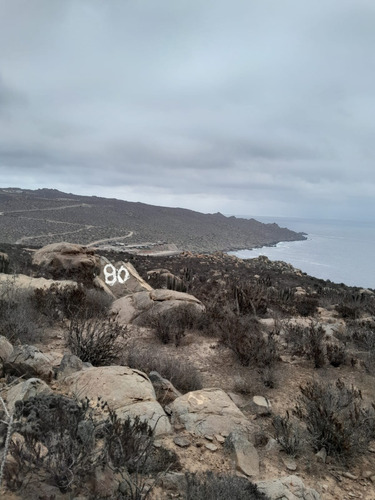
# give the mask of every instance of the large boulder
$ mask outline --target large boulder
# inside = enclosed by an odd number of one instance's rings
[[[23,401],[40,394],[48,394],[53,392],[48,385],[43,381],[37,378],[31,378],[14,386],[9,389],[6,394],[5,397],[7,403],[7,407],[10,412],[13,412],[15,408],[15,403],[20,400]]]
[[[152,384],[146,374],[137,370],[121,366],[108,366],[104,367],[93,367],[74,373],[65,379],[60,383],[70,392],[79,398],[87,397],[92,400],[100,399],[107,402],[110,408],[115,411],[120,418],[134,417],[139,416],[142,420],[147,421],[152,428],[155,429],[155,435],[160,435],[170,432],[171,428],[168,418],[161,406],[156,400],[156,396]]]
[[[48,273],[54,278],[67,277],[77,277],[92,280],[100,271],[100,258],[95,254],[94,250],[81,245],[63,242],[48,245],[36,251],[33,257],[33,264],[41,268]]]
[[[152,291],[153,289],[138,273],[131,263],[120,261],[112,264],[106,257],[102,256],[100,258],[100,273],[96,280],[97,284],[110,293],[113,297],[118,298],[138,292],[147,291]]]
[[[321,497],[317,491],[304,485],[302,479],[294,475],[293,475],[273,480],[263,481],[256,482],[260,492],[265,494],[269,500],[320,500]]]
[[[124,325],[131,323],[142,325],[147,317],[156,316],[168,310],[189,306],[194,314],[202,314],[205,310],[204,305],[194,296],[186,293],[162,289],[157,289],[149,292],[145,291],[132,294],[117,300],[112,304],[111,310],[119,324]]]
[[[50,359],[37,348],[31,345],[23,345],[14,347],[12,354],[4,361],[4,372],[16,376],[24,376],[27,378],[36,377],[48,381],[52,380],[54,373],[53,366]]]
[[[4,336],[0,336],[0,363],[5,361],[9,358],[13,351],[13,345]]]
[[[253,431],[253,427],[250,422],[223,390],[214,388],[204,389],[190,392],[177,398],[171,403],[169,407],[172,417],[172,423],[178,423],[183,424],[188,431],[200,436],[211,435],[217,435],[228,436],[232,431],[241,430]]]
[[[4,336],[0,336],[0,377],[4,376],[3,375],[3,366],[5,361],[9,358],[13,351],[13,346]]]

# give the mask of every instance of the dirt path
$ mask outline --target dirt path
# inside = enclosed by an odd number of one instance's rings
[[[18,210],[8,211],[2,212],[2,215],[15,214],[28,212],[26,213],[33,212],[45,211],[62,210],[70,208],[84,207],[89,208],[93,205],[90,205],[85,203],[81,203],[79,204],[68,205],[57,207],[42,208],[30,209]]]
[[[93,241],[87,244],[86,247],[88,247],[103,243],[114,240],[123,240],[132,236],[133,236],[134,232],[135,231],[129,231],[129,233],[127,235],[118,237],[116,236],[99,240]]]

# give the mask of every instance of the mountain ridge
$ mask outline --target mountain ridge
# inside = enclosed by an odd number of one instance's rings
[[[151,205],[141,202],[131,202],[114,198],[107,198],[67,193],[54,189],[42,189],[32,190],[12,187],[0,189],[0,241],[7,243],[27,243],[32,246],[41,246],[59,241],[66,241],[87,245],[96,240],[127,240],[120,246],[159,245],[175,245],[180,250],[204,252],[224,251],[249,248],[275,244],[281,241],[293,241],[306,239],[302,233],[297,233],[286,228],[281,228],[275,223],[265,224],[253,219],[238,218],[233,216],[228,217],[218,212],[214,214],[204,214],[194,210]]]

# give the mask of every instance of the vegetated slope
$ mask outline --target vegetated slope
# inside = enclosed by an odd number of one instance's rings
[[[154,206],[142,203],[96,197],[81,196],[48,189],[26,190],[15,188],[0,189],[0,241],[8,243],[18,243],[41,246],[46,244],[63,240],[76,243],[87,244],[95,240],[110,238],[115,239],[129,235],[125,243],[163,242],[176,244],[181,250],[201,251],[206,252],[245,248],[274,244],[280,241],[291,241],[304,239],[303,235],[285,228],[281,228],[276,224],[264,224],[253,219],[244,219],[233,217],[226,217],[220,213],[212,214],[203,214],[192,210]]]

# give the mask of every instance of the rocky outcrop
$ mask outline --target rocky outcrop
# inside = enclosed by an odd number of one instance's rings
[[[250,477],[255,477],[259,475],[259,458],[257,450],[249,440],[246,434],[243,430],[237,430],[230,433],[226,439],[224,445],[228,453],[230,453],[236,469],[240,472]]]
[[[156,396],[152,384],[146,374],[137,370],[126,367],[118,366],[108,366],[104,367],[93,367],[74,373],[60,382],[71,394],[75,394],[79,398],[87,397],[92,400],[100,399],[107,402],[110,408],[115,411],[120,418],[134,417],[138,416],[143,420],[147,421],[152,428],[155,428],[155,434],[158,435],[164,434],[169,432],[171,428],[168,418],[161,406],[156,400]]]
[[[29,345],[22,345],[20,346],[16,346],[11,354],[4,363],[4,372],[16,376],[23,376],[27,378],[36,377],[48,381],[52,380],[54,372],[52,364],[49,358],[38,349],[36,347]]]
[[[171,290],[157,289],[149,292],[145,291],[132,294],[117,300],[112,305],[111,310],[120,325],[125,325],[130,323],[143,324],[147,315],[157,315],[178,307],[187,306],[191,307],[193,311],[199,314],[205,311],[204,305],[196,298],[192,295]]]
[[[182,395],[173,385],[170,381],[164,378],[156,371],[151,371],[149,374],[150,381],[152,382],[158,400],[164,404],[162,405],[168,404],[175,400],[178,397]]]
[[[76,372],[81,370],[92,366],[90,363],[83,363],[80,358],[72,354],[64,354],[64,355],[57,370],[57,380],[61,380],[71,375]]]
[[[118,298],[138,292],[147,291],[152,291],[153,289],[138,273],[131,263],[120,261],[113,264],[106,257],[102,256],[100,258],[100,273],[96,280],[104,290],[108,289],[110,293],[114,298]]]
[[[100,271],[100,259],[93,250],[84,246],[65,242],[49,244],[35,252],[32,262],[56,279],[62,276],[70,277],[75,276],[84,277],[93,279]]]
[[[3,366],[5,361],[9,358],[13,351],[13,347],[11,343],[3,336],[0,336],[0,377],[4,376],[3,375]]]
[[[182,423],[188,431],[200,436],[211,435],[221,435],[227,437],[233,430],[247,430],[252,431],[252,425],[224,391],[220,389],[209,388],[190,392],[176,399],[169,407],[172,417],[172,423]]]
[[[259,490],[259,491],[265,494],[269,500],[320,500],[321,497],[317,491],[311,488],[306,487],[301,479],[294,475],[293,475],[282,478],[273,480],[256,482]]]
[[[20,400],[24,401],[30,398],[40,394],[48,394],[53,392],[46,383],[40,379],[36,378],[32,378],[20,383],[15,386],[10,388],[6,393],[5,398],[7,403],[8,411],[13,412],[15,408],[15,403]]]
[[[149,281],[153,288],[166,289],[171,289],[179,291],[183,291],[184,285],[183,280],[176,276],[166,269],[161,268],[159,269],[154,269],[147,272],[147,276]]]

